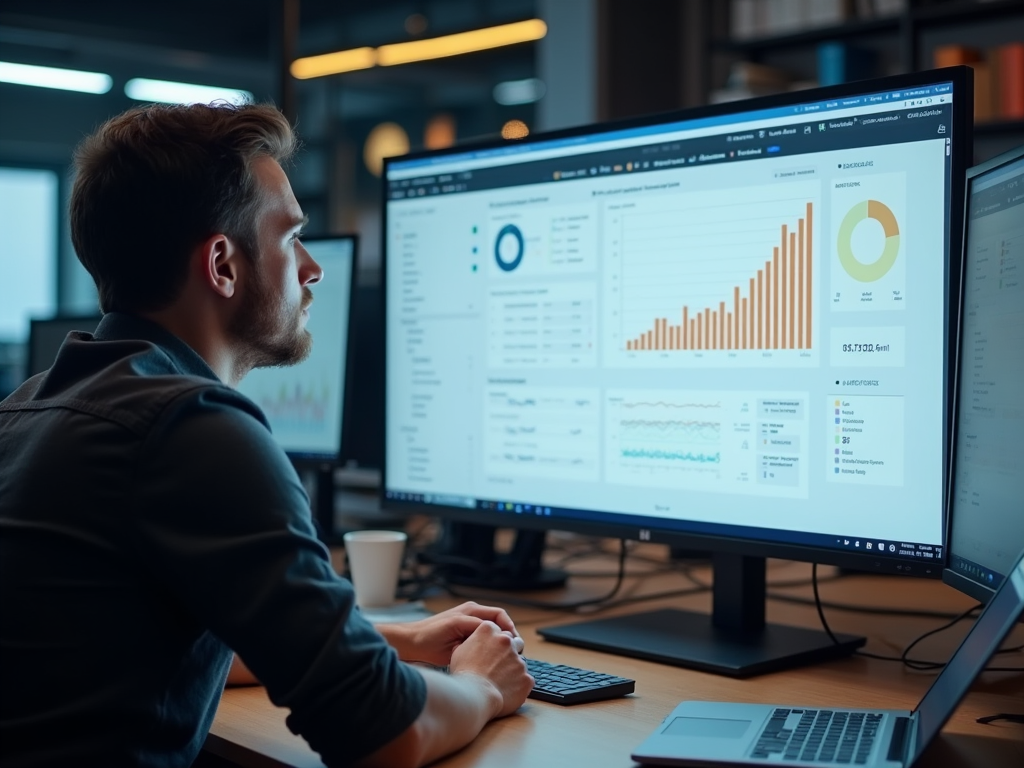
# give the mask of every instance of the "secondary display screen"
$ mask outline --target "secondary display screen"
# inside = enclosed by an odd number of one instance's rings
[[[1024,484],[1016,442],[1024,429],[1024,411],[1020,406],[1024,368],[1024,158],[973,178],[968,201],[963,313],[961,327],[961,375],[958,396],[958,424],[950,533],[950,569],[993,590],[1006,578],[1024,547],[1024,516],[1020,515]]]
[[[323,279],[310,287],[314,297],[306,327],[313,337],[312,352],[306,360],[296,366],[255,369],[244,378],[238,389],[260,406],[269,421],[273,434],[283,449],[295,458],[337,460],[341,450],[353,270],[354,240],[348,237],[308,239],[302,243],[324,271]]]
[[[386,500],[553,518],[550,522],[581,520],[856,550],[896,557],[942,558],[947,365],[947,298],[953,84],[938,83],[908,91],[887,91],[716,117],[586,134],[509,146],[390,161],[386,169]]]

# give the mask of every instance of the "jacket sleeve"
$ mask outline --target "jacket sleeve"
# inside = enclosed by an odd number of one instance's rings
[[[305,738],[329,765],[344,765],[365,756],[395,738],[416,719],[426,703],[423,677],[400,661],[395,652],[355,607],[352,585],[333,571],[327,550],[316,537],[305,492],[292,465],[272,437],[257,407],[230,389],[211,387],[189,392],[167,407],[140,452],[135,490],[138,495],[138,550],[159,580],[206,626],[235,651],[265,686],[273,703],[290,709],[288,727]]]

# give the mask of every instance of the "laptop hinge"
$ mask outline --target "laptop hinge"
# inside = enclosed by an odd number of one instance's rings
[[[908,733],[908,727],[910,723],[910,717],[897,717],[895,722],[887,756],[887,761],[897,762],[905,765],[907,749],[909,744]]]

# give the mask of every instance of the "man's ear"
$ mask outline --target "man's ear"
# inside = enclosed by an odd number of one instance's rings
[[[242,255],[240,250],[230,238],[223,234],[215,234],[199,245],[198,266],[203,283],[223,298],[231,298],[234,294],[240,275],[239,264]]]

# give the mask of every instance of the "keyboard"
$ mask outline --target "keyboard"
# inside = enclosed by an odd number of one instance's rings
[[[768,760],[773,755],[779,755],[787,761],[828,762],[863,764],[867,761],[883,718],[883,713],[803,709],[788,709],[776,708],[762,732],[751,757]],[[795,728],[787,729],[786,724],[791,716],[800,715]]]
[[[539,700],[564,705],[570,705],[601,700],[623,696],[634,692],[635,686],[634,680],[570,666],[524,658],[529,672],[535,679],[535,685],[528,697]]]

